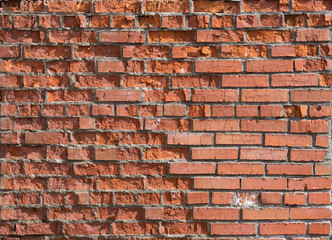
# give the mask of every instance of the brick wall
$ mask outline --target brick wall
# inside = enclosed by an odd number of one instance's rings
[[[82,239],[86,240],[107,239],[256,239],[272,238],[280,240],[310,239],[329,240],[331,218],[329,150],[332,85],[331,63],[332,49],[331,40],[332,0],[245,0],[239,1],[179,0],[148,0],[134,1],[98,0],[76,1],[68,0],[2,1],[0,14],[1,160],[1,208],[0,235],[2,240],[34,239],[43,240]]]

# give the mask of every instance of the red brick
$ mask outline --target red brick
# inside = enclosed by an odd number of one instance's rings
[[[168,77],[162,76],[123,76],[123,80],[122,78],[124,88],[125,87],[138,87],[157,88],[166,88],[168,85]]]
[[[258,27],[258,17],[253,15],[239,15],[241,16],[237,16],[237,28],[247,28]]]
[[[67,152],[68,152],[67,158],[69,159],[67,160],[88,160],[92,159],[92,150],[88,149],[76,148],[68,148]]]
[[[35,177],[31,178],[25,178],[19,177],[21,178],[15,177],[17,178],[2,178],[1,184],[1,188],[9,190],[10,189],[28,190],[45,189],[46,189],[46,183],[45,179]]]
[[[0,49],[0,57],[5,58],[12,58],[19,57],[20,50],[19,48],[15,46],[16,47],[5,46],[1,46]]]
[[[166,204],[184,204],[185,202],[185,194],[181,192],[165,192],[163,195],[163,203]]]
[[[69,141],[69,136],[65,133],[56,133],[48,132],[50,133],[44,132],[46,133],[26,133],[25,136],[25,143],[28,144],[69,144],[70,140]]]
[[[196,1],[194,5],[194,11],[197,12],[201,12],[220,13],[234,13],[238,11],[238,3],[225,2],[221,2],[207,1],[208,2],[202,1]]]
[[[214,204],[227,205],[231,204],[233,200],[234,194],[230,192],[213,192],[212,195],[212,203]]]
[[[257,226],[256,224],[252,224],[242,223],[243,224],[237,223],[214,223],[212,224],[211,225],[211,235],[255,235],[257,232]]]
[[[239,209],[223,208],[194,208],[193,213],[193,218],[195,219],[214,220],[238,220],[239,218]]]
[[[161,219],[172,220],[184,220],[189,219],[191,214],[190,213],[189,209],[177,208],[146,208],[145,211],[145,219],[158,220],[158,219],[163,220]]]
[[[79,88],[90,87],[101,87],[99,86],[108,87],[119,87],[120,85],[120,78],[117,76],[92,76],[88,75],[90,76],[77,76],[75,82],[75,86]]]
[[[218,165],[218,169],[217,173],[220,175],[263,175],[265,171],[264,169],[264,165],[262,164],[256,164],[236,163],[222,163],[224,164],[219,163]]]
[[[294,90],[290,92],[290,98],[291,102],[330,102],[332,99],[332,91],[324,90]]]
[[[169,48],[165,46],[124,46],[123,49],[123,57],[127,58],[134,57],[146,58],[153,57],[168,57],[169,55]],[[152,76],[148,76],[151,77],[152,79]],[[141,78],[143,77],[142,75]]]
[[[315,167],[315,175],[319,175],[323,176],[330,175],[331,173],[331,167],[328,165],[320,164],[316,164]]]
[[[261,144],[262,138],[262,136],[258,134],[217,134],[216,137],[216,144],[229,145],[252,145]]]
[[[285,220],[289,218],[289,209],[287,208],[262,208],[258,209],[243,209],[242,218],[245,220]]]
[[[114,234],[119,235],[124,235],[143,234],[157,234],[158,230],[158,226],[159,227],[157,223],[148,223],[142,222],[138,223],[134,222],[135,223],[115,223],[113,226],[113,230]]]
[[[139,204],[145,205],[146,204],[160,204],[160,202],[161,198],[159,193],[142,193],[140,194],[139,195]]]
[[[172,57],[175,58],[195,58],[199,57],[212,58],[217,58],[218,56],[218,48],[216,47],[210,47],[204,46],[206,47],[173,47],[172,50]]]
[[[193,222],[188,223],[182,222],[163,222],[161,228],[161,232],[162,234],[173,235],[177,235],[182,234],[180,235],[195,234],[207,234],[207,223]]]
[[[262,223],[260,226],[260,234],[263,235],[280,235],[301,234],[301,235],[306,233],[306,224],[304,223],[299,223]]]
[[[216,105],[212,105],[212,116],[215,117],[233,117],[234,115],[234,107],[232,106]],[[193,116],[197,117],[202,116],[206,116],[205,111],[206,107],[204,108],[201,106],[189,106],[189,116]],[[206,115],[209,116],[210,114]]]
[[[237,90],[194,90],[192,98],[193,103],[194,102],[237,102],[239,99],[239,94]]]
[[[133,17],[127,16],[129,17],[123,16],[113,16],[113,28],[134,28],[135,26],[135,17]]]
[[[157,120],[151,119],[146,119],[145,122],[145,129],[148,130],[172,130],[183,131],[187,131],[190,129],[191,125],[191,121],[186,119],[155,119]]]
[[[50,189],[61,189],[66,190],[64,189],[73,190],[90,190],[95,188],[95,183],[94,179],[89,179],[69,178],[50,178]]]
[[[281,27],[283,25],[282,22],[282,15],[261,15],[260,20],[261,21],[260,26],[263,27]]]
[[[76,175],[85,175],[83,176],[90,175],[115,175],[119,174],[119,169],[118,165],[112,164],[78,164],[74,165],[73,173]]]
[[[209,203],[209,193],[207,192],[188,192],[187,195],[187,204],[205,204]]]
[[[245,89],[247,90],[242,90],[241,100],[244,102],[288,102],[288,90],[284,90],[264,89],[257,89],[253,90]]]
[[[194,180],[194,188],[199,189],[239,189],[240,185],[239,179],[233,178],[228,178],[208,177],[195,177]]]
[[[43,209],[29,208],[18,209],[6,208],[8,209],[3,209],[1,213],[1,219],[4,220],[46,220],[46,209],[41,210]]]
[[[164,116],[185,116],[186,114],[186,105],[165,105],[164,108]]]
[[[309,110],[310,112],[310,116],[313,117],[328,117],[332,116],[332,106],[324,106],[318,105],[320,106],[310,106]]]
[[[267,57],[267,54],[268,50],[266,46],[252,46],[248,45],[242,46],[236,46],[224,45],[226,46],[221,46],[221,56],[227,58],[239,57],[243,58],[258,57]],[[241,77],[241,74],[240,76],[237,77]],[[250,78],[250,76],[247,77]]]
[[[331,217],[331,210],[328,208],[291,208],[290,211],[290,219],[330,219]]]
[[[162,27],[177,28],[185,27],[184,26],[184,17],[182,16],[164,16],[166,17],[162,17]]]
[[[67,164],[50,163],[46,162],[43,163],[35,163],[25,164],[25,171],[27,175],[52,175],[50,174],[59,175],[69,175],[71,170],[70,166]]]
[[[274,87],[282,87],[303,86],[317,86],[318,84],[318,82],[317,75],[309,74],[299,74],[295,75],[272,75],[271,80],[271,85]]]
[[[98,62],[98,72],[103,73],[113,72],[116,73],[136,73],[143,72],[143,62],[139,61],[101,61],[103,62]]]
[[[239,129],[239,120],[218,119],[217,119],[210,119],[206,120],[193,120],[193,130],[196,131],[238,131]]]
[[[285,205],[305,205],[307,202],[307,195],[303,193],[285,193],[285,200],[284,198]]]
[[[134,119],[116,118],[100,118],[98,119],[97,120],[97,129],[117,129],[136,130],[141,130],[142,128],[142,120],[138,119]]]
[[[276,165],[267,165],[267,174],[270,175],[312,175],[313,173],[313,166],[311,165],[302,165],[288,164],[284,164],[280,165],[274,164]]]
[[[311,136],[307,135],[266,135],[265,138],[265,145],[270,146],[282,146],[301,147],[306,147],[311,146],[312,142],[312,140]]]
[[[196,72],[201,73],[224,73],[241,72],[242,70],[242,63],[239,61],[228,61],[222,60],[224,61],[197,61],[195,66]]]
[[[97,213],[98,217],[96,218],[100,219],[104,219],[117,220],[117,219],[122,220],[130,220],[134,219],[138,220],[143,218],[143,209],[135,208],[98,208]]]
[[[77,57],[84,58],[103,57],[120,57],[120,48],[115,46],[75,46],[74,51],[74,56]],[[89,77],[87,76],[78,76],[82,78]],[[92,79],[91,80],[93,79],[93,76],[88,76]],[[94,76],[97,78],[102,76]]]
[[[328,131],[328,122],[325,120],[303,120],[301,121],[291,121],[291,124],[290,131],[296,133],[324,133]]]
[[[258,190],[262,189],[265,190],[286,190],[287,188],[287,179],[283,178],[245,178],[247,179],[242,179],[241,184],[241,189],[245,189]]]
[[[140,91],[136,91],[118,90],[99,90],[101,91],[96,91],[96,100],[99,101],[119,101],[123,102],[140,101],[141,99],[141,93]]]
[[[47,15],[45,16],[39,16],[39,25],[40,27],[51,28],[59,28],[60,26],[60,16],[57,16]]]
[[[288,179],[288,189],[291,190],[305,190],[303,189],[310,190],[330,189],[331,189],[331,178],[317,178],[311,177],[313,178],[308,177],[306,178],[300,178]]]
[[[190,99],[190,92],[187,90],[147,90],[145,91],[144,92],[144,101],[149,102],[174,102],[189,101]]]
[[[119,204],[135,204],[137,202],[137,198],[135,194],[133,193],[125,193],[127,192],[121,193],[122,192],[118,193],[114,193],[114,203]],[[107,218],[108,214],[107,210],[103,210],[102,212],[103,218]],[[112,210],[113,211],[116,212],[115,208],[110,211],[110,214]],[[114,216],[114,213],[113,216],[111,218],[115,217]],[[137,214],[133,215],[136,216],[136,215]],[[142,212],[141,210],[140,212]],[[139,215],[141,216],[141,214]],[[143,217],[139,217],[141,218]]]
[[[240,153],[240,159],[251,160],[286,160],[287,156],[287,150],[281,149],[260,148],[259,148],[241,148]]]
[[[95,33],[90,31],[51,31],[49,35],[49,41],[53,43],[80,43],[95,42],[95,37],[96,39]]]
[[[98,13],[139,13],[140,11],[140,1],[124,1],[120,2],[112,0],[99,0],[94,3],[95,5],[95,12]]]
[[[215,28],[233,27],[234,27],[234,21],[233,16],[229,16],[225,15],[226,16],[213,16],[212,19],[212,27]]]
[[[313,192],[308,194],[308,202],[309,204],[320,205],[330,204],[331,202],[330,197],[330,193],[326,192]]]
[[[205,28],[209,26],[209,16],[188,16],[188,27],[199,28]]]
[[[323,147],[327,147],[329,142],[329,137],[325,136],[318,136],[320,135],[316,136],[315,146]]]
[[[93,5],[89,2],[81,1],[70,1],[66,2],[60,1],[48,1],[46,5],[46,10],[50,12],[91,12],[91,5]]]
[[[143,187],[143,179],[120,178],[119,178],[99,178],[98,180],[98,184],[97,189],[104,190],[112,190],[110,189],[117,190],[135,190],[142,189]]]
[[[62,229],[61,228],[61,224],[57,223],[24,223],[20,224],[15,224],[16,232],[16,234],[20,236],[33,235],[47,235],[60,234]]]
[[[281,193],[273,192],[262,192],[261,195],[261,203],[265,205],[273,204],[274,205],[281,205],[282,203],[282,195]]]
[[[52,208],[50,209],[49,210],[49,217],[50,219],[65,220],[68,218],[75,220],[90,220],[94,219],[94,213],[93,209],[85,208],[74,208],[76,209],[70,208]]]
[[[260,116],[263,117],[280,117],[282,116],[282,112],[283,108],[281,105],[261,105],[260,108]]]
[[[327,59],[308,59],[304,60],[295,60],[294,62],[295,67],[295,71],[305,72],[314,71],[320,71],[329,70],[331,66],[331,61]]]
[[[144,1],[143,8],[144,12],[179,12],[184,13],[189,12],[189,1],[187,0],[176,1],[172,0],[161,1],[161,0],[154,1],[148,0],[149,1]]]
[[[167,43],[176,42],[194,42],[194,38],[195,36],[193,31],[149,31],[148,36],[148,42],[163,42]]]
[[[214,174],[215,172],[216,167],[215,164],[211,163],[174,163],[170,165],[170,174]]]
[[[251,0],[246,0],[244,1],[243,2],[243,11],[246,12],[257,12],[255,11],[262,12],[271,12],[282,11],[281,6],[282,4],[279,5],[279,1],[268,1],[266,0],[258,2]]]
[[[91,16],[89,19],[88,25],[89,27],[98,28],[110,27],[110,16]]]
[[[110,228],[109,224],[105,223],[67,223],[69,224],[65,224],[64,229],[65,234],[70,235],[77,235],[96,234],[106,234],[110,233]]]
[[[236,148],[195,148],[193,149],[192,150],[192,158],[193,160],[202,159],[237,159],[238,153],[238,149]]]
[[[158,178],[147,178],[145,183],[146,185],[146,189],[175,189],[179,190],[184,189],[191,189],[191,179],[189,178],[172,178],[164,177],[160,177]]]
[[[241,120],[241,130],[244,131],[257,132],[255,131],[270,132],[286,132],[287,125],[287,121],[273,120]]]
[[[284,106],[284,117],[292,118],[296,117],[300,117],[302,118],[307,116],[308,108],[306,105],[302,105],[296,106],[297,105],[292,105],[290,106]]]
[[[247,71],[250,72],[292,72],[293,70],[293,61],[291,60],[257,60],[255,61],[248,61],[247,64]]]
[[[170,145],[212,145],[213,143],[214,136],[211,134],[192,134],[182,133],[178,133],[176,134],[168,134],[168,138],[167,143]]]
[[[99,35],[99,41],[102,42],[121,43],[143,43],[145,39],[144,32],[140,31],[115,31],[111,32],[100,32]]]
[[[327,41],[331,38],[329,36],[330,34],[330,33],[328,29],[308,29],[310,30],[304,29],[300,29],[295,33],[297,34],[296,39],[296,41]]]
[[[236,106],[236,116],[239,117],[258,117],[259,114],[258,107],[257,105],[240,105]]]
[[[330,234],[330,223],[310,223],[308,227],[308,233],[311,234]]]
[[[123,164],[122,167],[122,173],[128,175],[162,175],[167,173],[168,172],[167,168],[165,164],[153,163],[136,163],[134,164]]]
[[[263,76],[257,75],[258,76],[252,75],[224,75],[226,76],[222,76],[222,86],[225,87],[267,87],[268,85],[268,78],[267,76]]]
[[[243,31],[223,30],[200,30],[198,31],[197,32],[197,42],[239,42],[243,41]]]
[[[252,42],[292,42],[293,40],[293,31],[285,30],[248,30],[247,33],[247,41]]]
[[[5,75],[7,76],[0,75],[0,86],[3,87],[19,87],[20,85],[20,77],[16,76],[11,76]]]

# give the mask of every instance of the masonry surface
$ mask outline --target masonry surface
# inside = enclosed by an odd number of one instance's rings
[[[332,47],[331,42],[332,0],[245,0],[239,1],[166,0],[118,1],[110,0],[64,1],[14,0],[1,2],[0,17],[1,158],[0,225],[0,239],[5,240],[31,239],[35,240],[160,239],[228,239],[329,240],[331,235],[331,205],[330,151],[332,80],[331,65]]]

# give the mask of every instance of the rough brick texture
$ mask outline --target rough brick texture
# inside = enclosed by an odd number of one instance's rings
[[[331,236],[331,175],[330,166],[332,98],[331,45],[332,0],[2,0],[0,14],[0,87],[1,92],[0,129],[1,133],[0,238],[4,240],[101,240],[132,239],[159,240],[163,239],[200,240],[222,239],[235,240],[259,239],[296,240],[328,240]]]

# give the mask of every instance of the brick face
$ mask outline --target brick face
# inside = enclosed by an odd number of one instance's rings
[[[331,238],[331,143],[332,89],[331,0],[69,0],[2,0],[0,7],[0,239],[7,240],[29,239],[99,239],[186,240],[229,239],[327,240]]]

